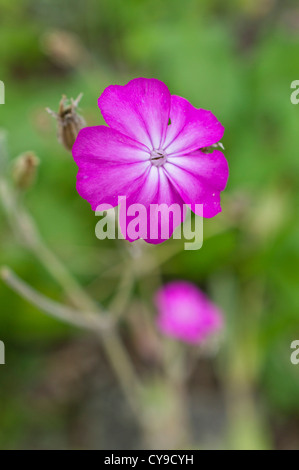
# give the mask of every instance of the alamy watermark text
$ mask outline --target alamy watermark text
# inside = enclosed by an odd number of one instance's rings
[[[291,346],[290,346],[293,351],[291,354],[290,359],[292,364],[294,365],[298,365],[299,363],[299,340],[294,340],[291,344]]]
[[[95,233],[97,238],[101,240],[108,239],[119,239],[126,238],[132,241],[136,240],[140,238],[147,240],[168,240],[171,236],[175,239],[185,239],[184,250],[198,250],[202,247],[203,241],[203,216],[196,215],[192,218],[188,205],[170,204],[150,204],[147,206],[138,203],[132,204],[127,204],[125,195],[118,198],[118,209],[108,204],[102,204],[97,207],[96,212],[96,216],[102,217],[96,225]],[[202,214],[204,209],[202,204],[194,204],[196,214]],[[119,225],[117,228],[115,222],[119,218]]]
[[[296,105],[299,104],[299,80],[294,80],[291,84],[291,89],[295,89],[294,90],[291,94],[290,99],[292,104]]]
[[[5,363],[5,346],[3,342],[3,341],[0,340],[0,365],[4,365]]]
[[[0,105],[3,104],[5,104],[5,87],[4,82],[0,80]]]

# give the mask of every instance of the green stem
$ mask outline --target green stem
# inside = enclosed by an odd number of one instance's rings
[[[93,331],[98,330],[102,332],[107,332],[113,325],[109,316],[105,317],[102,317],[93,312],[87,312],[83,316],[81,311],[75,310],[50,299],[38,292],[22,280],[7,267],[2,267],[0,270],[0,277],[8,287],[41,310],[51,316],[55,318],[73,325]]]

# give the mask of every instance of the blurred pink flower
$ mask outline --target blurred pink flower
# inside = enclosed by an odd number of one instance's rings
[[[199,343],[212,333],[222,328],[223,324],[223,319],[221,311],[213,304],[201,290],[191,283],[183,281],[176,281],[163,286],[158,292],[155,299],[158,310],[157,324],[160,331],[166,335],[188,343]]]
[[[176,204],[181,210],[182,216],[171,222],[169,237],[185,216],[184,204],[188,205],[194,212],[209,218],[220,212],[220,192],[225,189],[228,177],[228,165],[223,153],[218,150],[206,154],[203,149],[217,143],[222,139],[225,129],[210,111],[195,108],[185,99],[171,94],[164,83],[156,79],[136,78],[124,86],[112,85],[105,89],[98,101],[101,112],[108,126],[87,127],[81,130],[73,147],[73,157],[79,168],[77,179],[77,192],[91,204],[93,211],[101,204],[109,204],[114,207],[118,205],[118,196],[125,196],[127,208],[133,204],[141,204],[146,208],[148,222],[151,223],[150,205],[163,203],[169,206]],[[149,233],[141,237],[151,243],[160,243],[163,239],[160,228],[156,237],[151,237]],[[120,217],[122,232],[127,236],[128,219]]]

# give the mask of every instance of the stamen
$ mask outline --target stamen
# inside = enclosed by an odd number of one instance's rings
[[[167,158],[167,154],[161,149],[153,149],[151,152],[150,156],[150,160],[154,166],[160,167],[162,165],[166,162]]]

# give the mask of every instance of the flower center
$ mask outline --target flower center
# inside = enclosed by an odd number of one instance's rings
[[[159,167],[165,163],[167,159],[167,154],[161,149],[153,149],[151,152],[150,156],[150,160],[153,165],[157,167]]]

